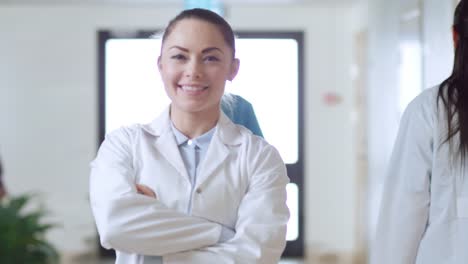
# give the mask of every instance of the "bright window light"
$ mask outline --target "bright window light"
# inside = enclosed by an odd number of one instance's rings
[[[263,133],[266,140],[277,148],[286,163],[295,164],[298,160],[298,43],[292,39],[247,39],[241,38],[236,40],[236,55],[241,61],[240,71],[233,82],[227,84],[226,91],[243,97],[252,103]],[[109,132],[121,126],[137,123],[148,123],[158,116],[161,111],[168,106],[170,102],[165,92],[158,70],[157,61],[160,51],[160,39],[121,39],[108,39],[105,48],[105,133]],[[287,228],[287,241],[297,240],[299,235],[299,193],[297,184],[291,183],[287,185],[287,202],[291,215]]]
[[[227,84],[226,91],[243,97],[252,103],[265,138],[270,143],[278,149],[284,161],[289,164],[295,164],[298,159],[298,43],[292,39],[237,39],[236,44],[237,57],[241,60],[240,70],[233,82]],[[121,126],[136,123],[150,123],[170,102],[165,92],[157,67],[157,61],[160,51],[160,39],[111,39],[106,42],[105,78],[106,82],[105,117],[105,131],[108,132]]]
[[[400,45],[401,62],[400,67],[400,98],[400,103],[399,108],[401,114],[409,103],[421,92],[422,88],[422,76],[421,45],[416,42],[405,42]]]
[[[285,162],[289,164],[297,163],[298,157],[298,43],[292,39],[238,39],[236,43],[236,54],[240,61],[240,69],[238,75],[231,84],[227,85],[226,91],[240,95],[252,103],[265,138],[270,143],[278,149]]]
[[[289,183],[287,186],[287,205],[290,211],[290,218],[287,227],[287,235],[286,237],[288,241],[292,241],[297,240],[299,233],[299,224],[298,220],[299,210],[298,205],[299,207],[299,195],[298,186],[294,183]]]

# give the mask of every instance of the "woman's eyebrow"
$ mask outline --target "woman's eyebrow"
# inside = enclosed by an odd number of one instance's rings
[[[220,51],[218,52],[222,53],[224,52],[220,49],[216,47],[210,47],[208,48],[207,48],[203,50],[202,49],[202,53],[207,53],[213,51]]]
[[[185,52],[188,52],[189,50],[180,46],[174,45],[176,46],[172,46],[168,49],[170,50],[171,49],[177,49],[181,50]]]
[[[203,54],[208,53],[213,51],[217,51],[223,54],[225,53],[219,48],[215,47],[209,47],[202,50],[202,52]],[[177,49],[185,52],[189,52],[190,51],[186,48],[180,46],[174,45],[169,48],[169,50],[173,49]]]

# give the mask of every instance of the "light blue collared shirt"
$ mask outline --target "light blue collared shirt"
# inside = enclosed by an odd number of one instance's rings
[[[190,139],[183,134],[171,123],[172,130],[181,155],[188,174],[190,178],[191,186],[191,193],[192,195],[195,185],[198,172],[198,166],[205,156],[214,133],[216,129],[216,126],[210,130],[202,135],[194,139]],[[191,201],[188,208],[187,213],[191,214]]]
[[[217,127],[215,127],[210,130],[202,135],[194,139],[190,139],[187,137],[175,127],[173,123],[171,123],[171,127],[174,135],[176,143],[178,147],[188,174],[190,178],[191,188],[190,197],[192,197],[197,177],[198,166],[205,156],[214,133]],[[144,260],[144,264],[158,264],[162,263],[162,257],[158,256],[145,256]],[[226,240],[224,237],[228,238],[233,236],[231,232],[224,227],[223,228],[220,240]],[[189,206],[186,213],[191,214],[192,201],[190,198]]]

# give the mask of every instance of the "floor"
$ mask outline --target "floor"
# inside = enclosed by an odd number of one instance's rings
[[[109,259],[100,260],[95,257],[80,257],[78,258],[70,259],[62,261],[62,264],[114,264],[113,260]],[[284,259],[279,262],[279,264],[303,264],[305,263],[301,260],[295,259]]]

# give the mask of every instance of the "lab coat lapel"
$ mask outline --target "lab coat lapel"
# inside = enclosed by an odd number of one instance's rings
[[[156,136],[155,147],[156,149],[167,162],[176,169],[179,174],[183,176],[187,180],[189,180],[188,174],[183,161],[172,131],[171,126],[169,114],[169,106],[160,116],[151,123],[143,127],[146,132]]]
[[[168,130],[158,138],[155,144],[157,150],[166,160],[169,163],[177,170],[179,174],[183,176],[185,179],[189,180],[188,174],[180,154],[180,152],[176,143],[173,135],[170,130]]]
[[[215,170],[223,164],[227,158],[229,154],[229,149],[223,143],[215,133],[212,139],[206,154],[203,160],[200,165],[198,172],[197,181],[197,186],[201,185],[205,181],[209,178],[210,175],[214,174]]]
[[[220,119],[218,122],[217,127],[209,146],[206,154],[203,160],[200,165],[198,172],[197,181],[197,186],[202,185],[210,176],[215,174],[215,172],[218,168],[222,166],[226,166],[225,163],[229,156],[230,152],[230,146],[233,146],[241,144],[241,135],[238,129],[229,119],[224,113],[221,113]]]

